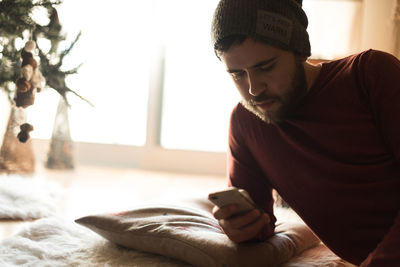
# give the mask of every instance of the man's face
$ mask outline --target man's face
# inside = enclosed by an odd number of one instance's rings
[[[242,97],[242,102],[246,108],[268,123],[278,123],[289,117],[307,92],[307,84],[303,65],[301,60],[295,56],[292,52],[280,49],[263,43],[257,42],[251,39],[246,39],[242,44],[233,45],[228,51],[218,54],[225,65],[228,72],[231,76]]]

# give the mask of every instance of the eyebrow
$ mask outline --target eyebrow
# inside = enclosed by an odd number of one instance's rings
[[[266,65],[276,60],[277,58],[277,56],[276,56],[274,57],[273,57],[269,59],[261,61],[247,68],[253,69],[251,68],[255,68]],[[238,69],[227,69],[227,72],[230,73],[240,72],[242,70]]]

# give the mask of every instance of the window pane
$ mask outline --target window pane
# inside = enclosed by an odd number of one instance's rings
[[[162,147],[189,150],[225,151],[227,147],[227,141],[229,117],[233,107],[238,102],[239,97],[234,86],[224,68],[222,63],[218,60],[213,51],[210,38],[210,31],[212,15],[218,1],[214,0],[203,1],[185,0],[174,0],[164,4],[160,1],[161,8],[169,15],[169,20],[165,20],[164,28],[167,33],[164,40],[166,47],[166,58],[161,140]]]
[[[349,0],[345,1],[335,0],[304,0],[303,7],[308,17],[309,23],[308,30],[310,38],[312,54],[312,58],[323,59],[331,59],[338,58],[352,54],[358,51],[360,46],[361,21],[362,13],[362,1],[358,0]]]
[[[60,44],[61,48],[69,44],[81,29],[82,35],[78,42],[69,55],[64,60],[66,71],[83,63],[78,74],[69,76],[67,80],[67,85],[93,103],[93,108],[72,94],[68,95],[72,107],[69,114],[71,134],[74,141],[143,145],[145,141],[149,72],[149,57],[152,53],[151,40],[151,1],[127,0],[116,0],[111,2],[103,0],[66,0],[58,9],[60,21],[63,26],[63,31],[67,33],[67,42]],[[32,134],[34,138],[47,138],[51,136],[53,122],[59,97],[51,92],[44,92],[37,95],[35,104],[28,115],[33,125],[39,125]]]

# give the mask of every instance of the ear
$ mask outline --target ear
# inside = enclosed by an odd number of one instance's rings
[[[304,56],[303,56],[299,58],[301,59],[300,60],[303,62],[307,61],[308,57]]]
[[[299,62],[303,63],[307,61],[308,57],[305,56],[295,55],[295,59]]]

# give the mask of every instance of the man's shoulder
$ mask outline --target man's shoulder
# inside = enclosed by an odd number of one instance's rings
[[[399,60],[393,55],[387,52],[382,51],[378,50],[377,50],[372,49],[368,50],[363,53],[363,57],[366,58],[367,62],[367,63],[376,65],[381,66],[380,64],[384,64],[391,63],[400,64]]]
[[[382,66],[385,66],[393,64],[400,64],[399,60],[394,56],[389,53],[379,50],[370,49],[345,57],[329,61],[322,64],[323,68],[323,76],[329,80],[334,79],[339,79],[339,77],[347,77],[353,75],[364,75],[364,76],[368,73],[373,73],[377,71],[383,70]]]
[[[331,63],[341,64],[356,63],[357,65],[372,64],[377,64],[390,61],[399,61],[396,57],[389,53],[384,51],[372,49],[369,49],[364,51],[331,61]]]

